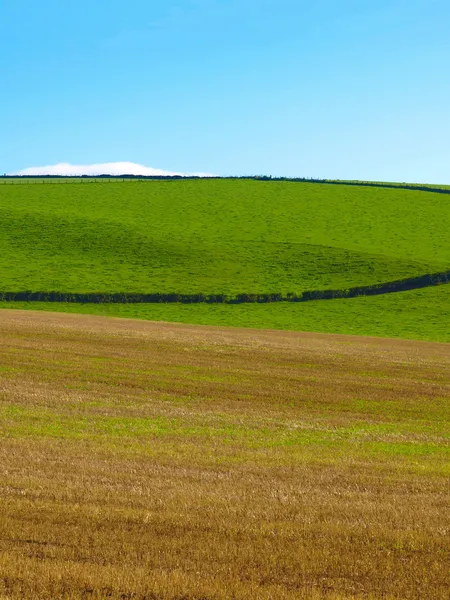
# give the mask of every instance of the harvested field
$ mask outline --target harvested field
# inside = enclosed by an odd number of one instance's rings
[[[319,334],[220,328],[3,309],[0,313],[0,598],[174,600],[277,599],[419,599],[448,600],[449,494],[450,346],[445,344]]]

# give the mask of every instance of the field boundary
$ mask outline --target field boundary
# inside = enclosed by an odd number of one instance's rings
[[[450,283],[450,270],[442,272],[422,275],[384,283],[351,287],[347,289],[334,289],[305,291],[299,294],[293,293],[243,293],[232,296],[220,293],[213,294],[193,293],[189,294],[177,293],[132,293],[120,292],[114,293],[102,292],[80,293],[49,291],[20,291],[0,292],[0,301],[7,302],[22,301],[47,302],[58,302],[88,304],[92,303],[99,304],[109,303],[116,304],[159,303],[170,303],[195,304],[199,303],[218,304],[264,303],[283,302],[300,302],[379,295],[432,287]]]
[[[420,191],[450,195],[450,188],[417,184],[359,181],[333,180],[310,178],[294,178],[263,176],[226,177],[214,176],[207,177],[191,176],[135,176],[126,174],[118,176],[101,175],[97,176],[79,176],[75,177],[55,176],[0,176],[0,184],[8,185],[21,184],[44,184],[49,185],[54,184],[58,185],[65,184],[88,184],[139,181],[169,181],[192,180],[251,180],[263,182],[284,182],[335,185],[358,187],[366,187],[383,188],[414,191]]]

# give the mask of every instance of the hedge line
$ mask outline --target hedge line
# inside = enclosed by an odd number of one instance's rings
[[[280,177],[249,175],[251,176],[232,176],[228,177],[214,176],[207,177],[206,179],[211,180],[215,179],[224,180],[237,180],[241,179],[248,180],[280,182],[280,181],[321,184],[372,187],[416,191],[423,191],[444,194],[450,194],[450,189],[431,186],[424,184],[409,184],[405,183],[401,184],[363,181],[330,180],[324,179],[299,177],[299,178]],[[136,180],[140,181],[151,180],[186,180],[205,179],[205,177],[197,176],[183,176],[179,175],[169,176],[164,175],[158,176],[128,175],[130,174],[117,175],[101,174],[103,175],[90,176],[86,175],[78,176],[46,175],[6,176],[0,174],[0,181],[23,182],[27,183],[32,180],[36,180],[39,183],[53,183],[53,181],[63,183],[68,183],[69,181],[87,183],[100,183],[104,180]]]
[[[182,303],[186,304],[195,303],[226,304],[256,302],[277,302],[289,300],[294,301],[300,301],[303,297],[292,294],[285,296],[281,294],[239,294],[235,296],[228,296],[224,294],[213,294],[149,293],[84,293],[44,292],[20,291],[18,292],[0,292],[0,301],[30,301],[53,302],[86,303]]]
[[[318,290],[306,291],[300,294],[288,293],[284,295],[280,293],[270,293],[258,294],[244,293],[233,296],[218,294],[142,293],[69,293],[51,291],[47,292],[37,291],[0,292],[0,301],[31,301],[81,303],[181,303],[185,304],[196,303],[223,304],[286,302],[298,302],[377,295],[423,288],[443,284],[450,283],[450,271],[423,275],[390,282],[335,290]]]

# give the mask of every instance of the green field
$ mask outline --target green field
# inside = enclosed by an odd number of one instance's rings
[[[299,292],[310,289],[337,288],[381,282],[444,269],[450,266],[450,240],[447,234],[450,220],[450,203],[446,195],[379,188],[230,180],[192,180],[58,185],[5,185],[0,188],[1,212],[0,262],[1,284],[4,290],[46,290],[84,292],[174,292],[184,293]]]
[[[86,179],[43,183],[35,180],[0,186],[0,292],[35,291],[209,294],[270,293],[298,293],[313,289],[345,289],[352,286],[374,284],[450,269],[450,198],[445,194],[389,188],[276,181],[237,180],[95,181]],[[375,297],[305,303],[300,306],[285,303],[267,306],[103,305],[13,305],[20,306],[185,322],[392,336],[450,341],[447,313],[450,305],[450,288],[443,286]]]
[[[0,308],[25,309],[92,314],[114,317],[124,317],[149,320],[199,324],[301,331],[308,331],[416,339],[450,342],[450,284],[413,291],[368,297],[299,303],[241,304],[237,305],[179,304],[93,304],[21,302],[0,303]]]

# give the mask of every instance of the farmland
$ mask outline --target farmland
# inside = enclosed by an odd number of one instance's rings
[[[414,600],[447,598],[449,433],[450,345],[420,341],[450,342],[450,285],[435,285],[396,293],[301,302],[195,303],[0,302],[0,453],[2,468],[0,483],[0,598],[156,600],[292,600]],[[0,185],[0,292],[57,292],[61,294],[148,294],[225,295],[303,294],[311,290],[345,290],[450,270],[449,194],[391,188],[279,181],[233,180],[102,181],[88,180],[32,180]]]
[[[152,323],[92,316],[0,310],[0,429],[1,481],[0,596],[7,598],[224,599],[436,599],[448,598],[449,509],[448,504],[450,348],[447,344]]]
[[[0,269],[3,291],[21,290],[75,292],[241,293],[297,293],[312,289],[342,288],[377,283],[449,269],[450,243],[447,233],[450,216],[450,203],[446,195],[405,190],[282,182],[261,182],[249,180],[189,180],[185,181],[147,181],[60,185],[0,185]]]
[[[163,303],[147,304],[92,304],[37,302],[0,302],[2,308],[67,312],[172,322],[300,331],[311,331],[437,341],[450,343],[450,284],[418,290],[368,297],[299,303],[282,302],[278,303],[225,305]]]
[[[185,294],[195,297],[218,294],[232,298],[240,294],[295,294],[300,297],[309,290],[346,290],[354,286],[370,286],[450,270],[450,239],[447,232],[450,219],[449,194],[391,188],[281,181],[266,181],[225,179],[141,181],[140,180],[3,180],[0,189],[0,292],[57,292],[65,294]],[[442,341],[450,341],[450,324],[448,319],[449,285],[374,297],[345,299],[296,305],[286,303],[246,306],[217,306],[149,304],[70,304],[14,303],[15,307],[57,310],[183,322],[372,335]],[[11,307],[11,303],[1,302],[0,307]]]

